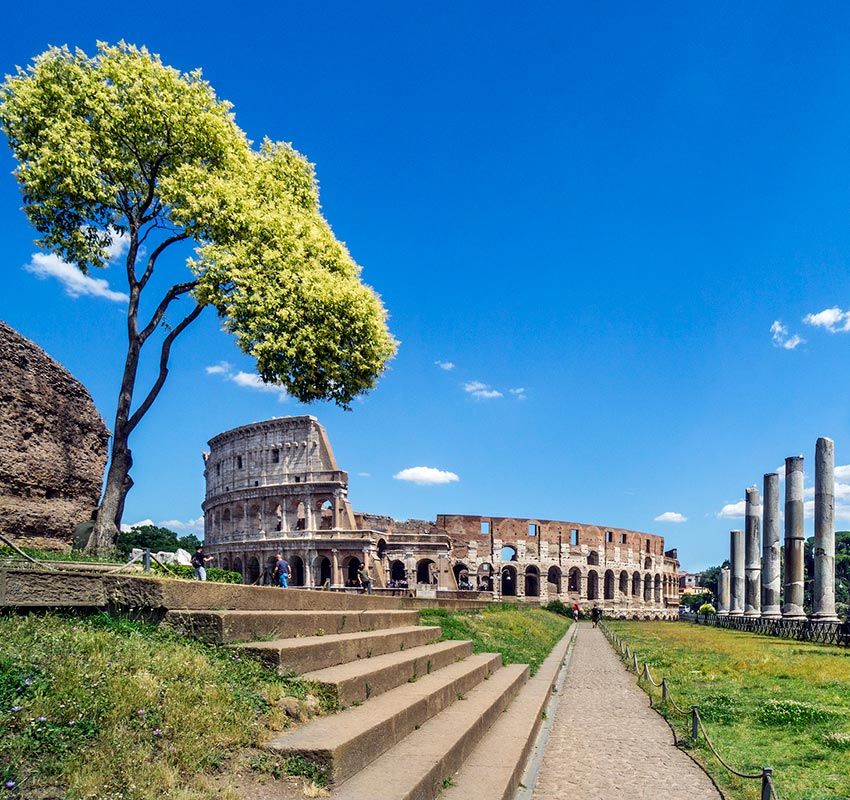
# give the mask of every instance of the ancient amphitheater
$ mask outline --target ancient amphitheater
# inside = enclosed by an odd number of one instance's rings
[[[325,430],[312,415],[274,419],[239,427],[214,436],[205,455],[206,498],[203,504],[207,552],[215,556],[220,566],[240,572],[248,584],[268,581],[275,554],[281,551],[293,567],[293,585],[339,589],[356,585],[357,570],[364,564],[379,592],[447,595],[464,590],[485,598],[518,597],[535,603],[557,598],[567,603],[599,605],[612,615],[666,617],[676,614],[679,601],[676,550],[665,551],[663,537],[631,530],[566,521],[441,514],[433,521],[411,520],[400,522],[388,517],[355,512],[348,497],[348,474],[339,468]]]

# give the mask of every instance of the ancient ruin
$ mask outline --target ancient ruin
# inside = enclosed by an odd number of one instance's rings
[[[90,518],[98,503],[107,455],[108,431],[85,387],[34,343],[0,321],[0,370],[3,376],[2,401],[0,405],[0,531],[20,545],[49,549],[69,548],[74,526]]]
[[[210,451],[204,455],[206,484],[204,509],[206,547],[222,567],[240,572],[248,584],[263,581],[277,552],[282,552],[291,565],[293,586],[338,588],[357,585],[357,572],[363,564],[379,590],[447,594],[468,591],[490,598],[514,597],[540,603],[559,597],[564,603],[597,604],[612,614],[657,617],[676,616],[679,600],[676,550],[665,552],[663,538],[653,534],[566,521],[441,514],[433,521],[411,520],[400,522],[388,517],[355,512],[348,498],[348,474],[339,469],[325,430],[312,415],[268,420],[236,428],[210,439]]]

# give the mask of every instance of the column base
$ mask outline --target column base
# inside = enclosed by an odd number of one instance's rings
[[[743,614],[744,618],[751,619],[757,619],[762,616],[760,612],[756,611],[748,611]]]
[[[763,611],[760,618],[764,619],[773,620],[782,618],[782,615],[779,609],[775,609],[777,610]]]
[[[729,611],[729,616],[734,617],[740,618],[744,616],[744,615],[743,611],[731,611],[730,613]]]
[[[812,615],[808,618],[813,622],[820,622],[837,623],[842,621],[834,614],[832,615]]]
[[[806,620],[807,617],[804,611],[801,607],[785,607],[782,611],[782,617],[783,619],[799,621],[800,620]]]

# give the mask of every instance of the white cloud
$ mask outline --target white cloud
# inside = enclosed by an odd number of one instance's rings
[[[476,399],[493,399],[503,397],[503,393],[490,387],[490,386],[479,381],[466,382],[463,386],[463,390]]]
[[[371,473],[367,472],[359,472],[358,471],[357,476],[367,478],[371,477]]]
[[[454,370],[456,366],[453,362],[449,361],[444,361],[438,360],[434,362],[436,366],[443,370],[448,371]]]
[[[207,374],[229,374],[232,368],[230,363],[226,361],[222,361],[217,364],[208,366],[205,369]]]
[[[835,306],[824,310],[814,314],[808,314],[804,317],[803,322],[808,325],[815,327],[823,327],[831,333],[847,332],[850,331],[850,311],[842,311],[839,307]]]
[[[746,505],[745,500],[741,500],[734,503],[728,503],[723,506],[720,512],[715,515],[719,518],[740,518],[745,516],[745,509]]]
[[[510,388],[509,391],[516,399],[521,400],[526,400],[526,391],[524,387],[517,387],[515,388]]]
[[[792,350],[805,341],[798,334],[790,335],[787,327],[779,320],[775,320],[772,324],[770,330],[774,344],[777,346],[787,350]]]
[[[155,524],[153,520],[148,518],[134,523],[128,524],[121,524],[121,532],[128,532],[135,528],[139,527],[148,526],[154,526]]]
[[[160,522],[159,526],[170,529],[176,532],[202,532],[204,525],[204,516],[199,517],[185,521],[174,519],[165,520]]]
[[[107,280],[83,274],[77,267],[66,262],[54,254],[44,253],[34,253],[29,264],[25,265],[24,269],[41,279],[55,278],[64,286],[66,294],[74,299],[84,296],[98,297],[112,301],[126,303],[129,299],[127,294],[110,290]]]
[[[222,361],[217,364],[207,366],[205,370],[208,375],[219,375],[241,387],[277,395],[280,402],[284,402],[288,396],[284,388],[276,385],[263,382],[259,375],[253,372],[239,371],[234,372],[231,363]]]
[[[687,517],[678,512],[667,511],[655,517],[653,521],[659,522],[682,523],[687,521]]]
[[[850,479],[850,465],[838,465],[834,467],[834,476],[836,480]]]
[[[130,242],[130,238],[128,234],[120,233],[114,233],[112,241],[107,248],[107,258],[110,262],[115,260],[122,255],[128,250]]]
[[[435,485],[446,484],[459,481],[460,479],[456,473],[431,467],[421,466],[417,466],[404,469],[394,475],[394,479],[411,482],[420,485]]]

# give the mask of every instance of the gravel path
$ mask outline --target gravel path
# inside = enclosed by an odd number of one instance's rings
[[[648,706],[648,698],[622,664],[601,632],[581,622],[572,659],[558,705],[533,795],[534,800],[652,800],[720,800],[721,796],[708,777],[689,757],[674,746],[672,734],[666,722]]]

